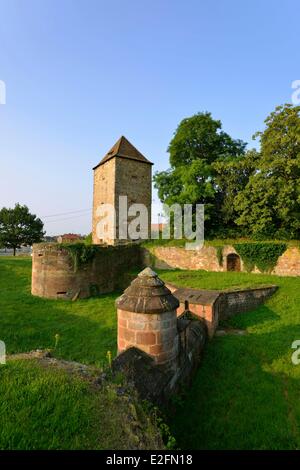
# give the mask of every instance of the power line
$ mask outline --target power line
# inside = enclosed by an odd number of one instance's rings
[[[62,213],[58,213],[49,215],[41,216],[41,218],[44,218],[53,217],[66,215],[79,213],[84,212],[89,212],[93,209],[91,208],[87,209],[85,209],[74,211],[73,211]]]
[[[69,220],[78,218],[83,217],[90,216],[90,214],[82,214],[80,215],[74,216],[66,218],[57,219],[46,221],[47,224],[55,222],[59,222]]]

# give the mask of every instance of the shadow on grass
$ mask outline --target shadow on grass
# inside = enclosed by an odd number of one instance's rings
[[[292,352],[291,345],[294,339],[300,339],[300,323],[290,326],[283,326],[271,332],[241,336],[230,336],[214,338],[207,346],[202,364],[186,397],[183,404],[170,419],[171,428],[181,449],[297,449],[300,445],[300,433],[299,429],[300,415],[299,395],[300,391],[300,366],[293,365],[291,359]]]
[[[274,310],[270,309],[267,305],[263,304],[255,309],[248,312],[242,313],[220,322],[220,326],[227,326],[243,328],[243,329],[265,324],[272,322],[280,321],[280,316]]]

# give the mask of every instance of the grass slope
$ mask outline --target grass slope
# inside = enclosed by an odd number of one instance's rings
[[[0,258],[0,338],[6,343],[7,353],[11,354],[21,352],[27,352],[34,349],[40,349],[53,348],[55,344],[55,334],[61,335],[54,355],[69,360],[79,361],[88,364],[101,365],[105,363],[107,350],[111,350],[114,356],[116,352],[116,311],[114,303],[118,294],[109,294],[96,298],[71,302],[60,300],[51,300],[35,297],[30,295],[31,283],[31,259],[27,258]]]
[[[172,431],[182,449],[300,449],[300,366],[293,365],[291,358],[293,352],[291,345],[293,341],[300,338],[300,279],[241,273],[222,273],[167,271],[159,273],[163,279],[183,286],[220,289],[235,286],[248,286],[275,282],[279,287],[277,293],[264,305],[254,311],[234,317],[227,324],[233,327],[245,329],[250,333],[244,336],[234,336],[216,337],[208,344],[201,367],[190,390],[188,390],[184,403],[170,419]]]
[[[80,377],[54,367],[44,368],[35,360],[9,360],[5,366],[0,366],[0,449],[133,449],[138,448],[159,449],[163,447],[159,433],[137,401],[135,397],[118,396],[116,389],[117,384],[110,384],[104,389],[96,389]],[[105,295],[98,298],[75,302],[46,300],[31,296],[30,292],[31,274],[31,259],[21,258],[0,258],[0,339],[5,341],[8,355],[37,349],[54,348],[56,334],[60,335],[58,346],[53,353],[56,357],[99,366],[107,364],[106,354],[109,349],[114,355],[116,351],[116,313],[114,302],[117,295]]]
[[[228,323],[234,327],[247,329],[248,335],[216,337],[208,344],[202,364],[182,406],[177,405],[177,410],[170,418],[171,429],[181,449],[300,449],[300,366],[291,364],[292,341],[300,338],[300,279],[241,273],[210,273],[202,271],[177,271],[159,271],[163,280],[184,286],[219,289],[273,283],[279,285],[279,290],[267,303],[254,311],[236,316]],[[31,262],[27,259],[0,259],[0,338],[6,342],[9,353],[23,352],[38,348],[54,347],[54,334],[60,333],[61,339],[54,355],[90,364],[101,364],[105,359],[107,349],[115,353],[116,337],[116,316],[114,302],[116,295],[105,295],[98,298],[74,302],[58,301],[35,298],[30,295],[30,278]],[[3,398],[0,407],[1,432],[0,448],[29,448],[58,446],[66,448],[88,448],[105,445],[110,434],[104,433],[103,441],[89,440],[94,421],[97,406],[80,383],[70,384],[65,376],[45,376],[44,372],[30,371],[24,365],[9,365],[0,369],[1,377],[0,393]],[[38,438],[38,430],[46,422],[46,436]],[[100,435],[108,424],[103,416],[104,427],[99,426]],[[81,410],[81,404],[90,411],[86,416]],[[64,441],[63,433],[66,426],[70,429]],[[111,414],[111,410],[103,396],[103,402]],[[112,413],[110,425],[116,419]],[[57,432],[58,440],[52,436]],[[116,427],[122,425],[116,420]],[[56,431],[58,424],[62,427]]]
[[[0,450],[70,449],[158,449],[163,446],[158,432],[147,416],[135,397],[118,396],[116,388],[112,383],[101,389],[92,387],[90,383],[75,375],[71,375],[60,369],[49,367],[42,367],[36,360],[14,360],[0,367],[0,393],[1,397],[0,406]]]

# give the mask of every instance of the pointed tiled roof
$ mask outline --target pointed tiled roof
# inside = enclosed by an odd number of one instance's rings
[[[116,301],[117,308],[128,312],[156,314],[160,314],[166,312],[171,312],[179,307],[179,302],[178,300],[165,285],[165,284],[151,268],[148,267],[138,274],[137,278],[132,281],[130,285]]]
[[[112,158],[115,157],[125,158],[135,160],[152,165],[153,164],[138,151],[123,135],[119,139],[104,157],[100,162],[100,163],[93,168],[94,170],[98,167],[106,162]]]

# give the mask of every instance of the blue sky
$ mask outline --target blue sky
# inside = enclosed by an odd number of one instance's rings
[[[88,233],[91,229],[92,183],[92,169],[122,133],[153,162],[155,171],[168,168],[167,146],[180,120],[200,111],[210,111],[214,118],[221,119],[224,129],[235,138],[241,138],[254,147],[251,137],[254,132],[263,128],[263,121],[276,105],[291,101],[291,83],[300,78],[299,37],[300,3],[295,0],[277,1],[197,0],[96,0],[0,0],[0,79],[6,83],[6,105],[0,105],[0,206],[13,206],[16,201],[26,205],[44,220],[48,235],[66,232]]]

